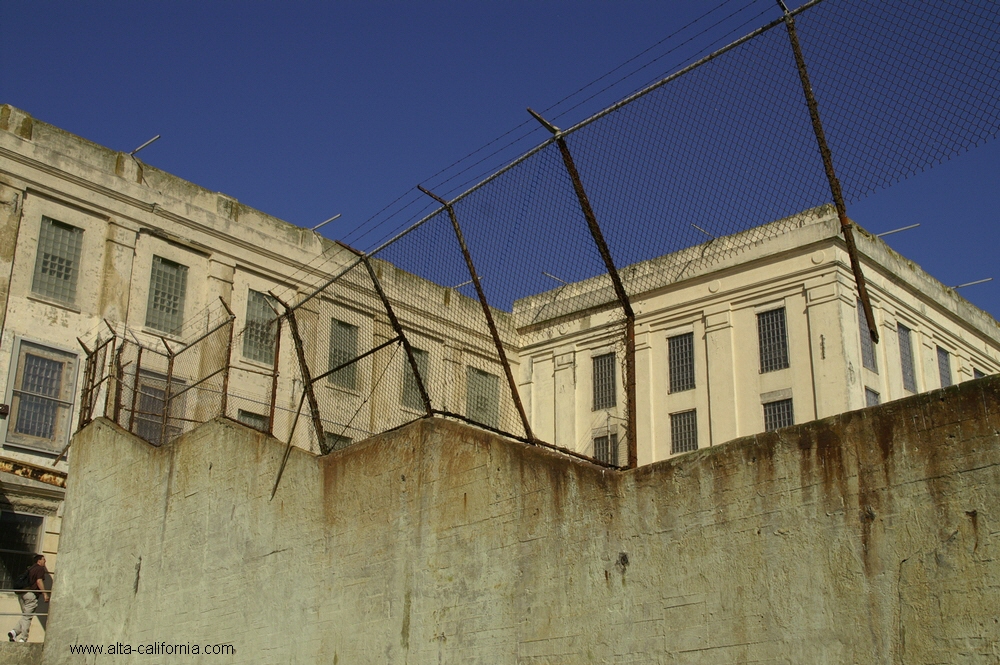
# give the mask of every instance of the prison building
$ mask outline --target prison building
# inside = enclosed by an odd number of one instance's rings
[[[995,320],[888,247],[885,242],[858,227],[855,235],[881,341],[872,343],[835,210],[827,206],[619,270],[636,316],[637,447],[639,465],[746,436],[861,408],[1000,372],[1000,328]],[[627,420],[624,379],[623,317],[608,278],[601,276],[516,301],[512,312],[520,334],[521,390],[536,435],[561,446],[624,464]]]

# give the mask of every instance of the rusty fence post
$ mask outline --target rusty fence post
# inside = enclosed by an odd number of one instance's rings
[[[82,429],[90,420],[90,395],[93,389],[94,359],[94,354],[79,337],[76,339],[85,352],[86,358],[84,373],[84,384],[81,396],[81,403],[80,416],[78,422],[78,429]]]
[[[873,343],[879,342],[879,335],[871,305],[865,278],[862,271],[854,237],[852,224],[847,216],[846,207],[841,186],[833,165],[832,154],[826,139],[819,112],[817,102],[811,84],[795,26],[794,17],[782,0],[776,0],[784,13],[784,19],[814,133],[816,138],[825,173],[837,211],[856,283]]]
[[[294,311],[270,291],[269,295],[285,308],[285,315],[296,352],[303,381],[303,387],[311,412],[313,425],[317,438],[318,445],[322,446],[324,438],[324,431],[320,415],[319,406],[315,396],[311,374],[308,366],[303,343],[298,328]]]
[[[369,275],[375,289],[385,309],[393,329],[403,346],[411,369],[415,378],[420,395],[425,407],[426,414],[430,416],[433,412],[432,405],[423,380],[418,368],[413,350],[405,333],[395,314],[390,302],[384,291],[367,255],[353,248],[341,243],[346,248],[357,255],[363,263]]]
[[[137,344],[137,355],[135,369],[132,382],[132,395],[130,412],[128,426],[127,428],[129,432],[134,433],[134,427],[135,415],[138,401],[142,354],[143,348],[141,344]]]
[[[424,188],[418,185],[419,190],[444,206],[449,216],[478,297],[506,377],[513,400],[524,429],[527,440],[532,442],[536,440],[534,436],[527,417],[504,349],[479,277],[473,262],[452,204]]]
[[[637,439],[636,371],[635,356],[635,315],[604,237],[597,220],[571,153],[560,129],[550,123],[532,109],[528,108],[530,114],[552,133],[571,181],[589,230],[610,277],[618,300],[626,317],[625,338],[626,371],[625,386],[627,405],[628,439],[628,468],[637,467]]]
[[[173,375],[175,354],[168,344],[165,338],[161,336],[159,337],[167,350],[168,358],[165,389],[164,393],[160,440],[158,445],[164,445],[167,441],[167,434],[171,401],[171,391]]]
[[[220,295],[219,299],[229,316],[229,330],[226,353],[226,363],[223,376],[223,381],[220,410],[223,417],[227,417],[228,397],[228,392],[230,375],[230,371],[232,363],[232,354],[235,324],[235,315],[229,306]]]

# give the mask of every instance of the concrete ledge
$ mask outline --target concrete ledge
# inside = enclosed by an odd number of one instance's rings
[[[0,643],[0,663],[7,665],[41,665],[43,653],[43,643],[37,643],[17,644],[6,641]]]

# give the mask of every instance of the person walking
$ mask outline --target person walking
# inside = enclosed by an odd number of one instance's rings
[[[48,572],[45,566],[46,562],[44,555],[35,555],[34,565],[28,570],[28,584],[26,590],[18,593],[18,598],[21,608],[22,616],[16,628],[8,632],[9,642],[26,642],[28,638],[31,622],[39,603],[39,594],[46,604],[49,600],[49,595],[45,587],[45,582]]]

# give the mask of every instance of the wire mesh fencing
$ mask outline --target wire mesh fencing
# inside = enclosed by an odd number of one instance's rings
[[[426,202],[395,237],[358,252],[344,246],[323,285],[282,294],[258,294],[248,300],[246,310],[177,349],[116,334],[89,350],[81,424],[98,412],[103,394],[117,423],[157,444],[214,415],[226,415],[294,444],[323,454],[431,414],[455,418],[532,443],[548,445],[611,467],[636,465],[635,302],[767,240],[824,217],[839,216],[849,252],[853,247],[847,204],[995,137],[1000,127],[1000,5],[991,1],[916,3],[907,1],[813,0],[789,11],[778,4],[754,31],[569,128],[560,129],[537,113],[534,120],[550,137],[465,191],[423,190]],[[400,221],[398,209],[373,225]],[[854,272],[865,304],[863,273]]]

